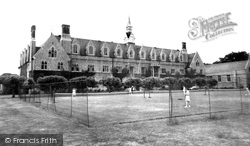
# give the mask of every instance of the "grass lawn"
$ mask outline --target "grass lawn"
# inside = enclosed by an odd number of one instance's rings
[[[63,97],[56,94],[56,103],[54,104],[47,98],[41,98],[41,104],[35,104],[38,106],[49,109],[65,116],[71,116],[78,119],[79,122],[83,123],[88,124],[88,121],[91,127],[96,126],[101,126],[109,124],[125,123],[130,122],[143,121],[168,118],[169,116],[169,93],[155,93],[151,94],[149,99],[149,94],[147,93],[144,99],[144,94],[140,93],[141,94],[126,95],[128,94],[118,95],[102,95],[88,96],[88,106],[89,120],[87,114],[87,96],[81,96],[73,97],[72,102],[72,114],[71,111],[71,97]],[[239,112],[242,106],[243,111],[249,109],[250,105],[250,96],[245,96],[244,92],[226,90],[228,91],[210,91],[210,102],[211,112],[224,112],[235,111]],[[173,109],[173,116],[188,116],[192,115],[209,113],[209,96],[203,91],[191,91],[191,108],[184,108],[185,103],[184,98],[182,91],[174,91],[172,94],[174,100]],[[242,105],[240,104],[242,99]]]
[[[213,146],[218,145],[235,145],[246,146],[250,145],[250,114],[249,110],[244,110],[244,114],[239,114],[239,112],[231,112],[214,114],[213,119],[207,119],[208,115],[202,115],[177,118],[176,121],[176,125],[169,125],[167,119],[137,122],[135,123],[119,124],[104,126],[96,126],[89,128],[77,122],[77,120],[56,114],[48,110],[44,110],[26,102],[24,102],[18,99],[13,99],[10,97],[4,97],[0,96],[0,134],[49,134],[59,133],[64,135],[64,145],[96,145],[100,146],[105,145],[128,145],[126,146],[135,145],[135,146],[156,145],[162,146],[163,145],[201,145],[199,146],[209,145]],[[132,107],[139,101],[143,101],[149,105],[154,105],[153,101],[161,103],[163,101],[156,97],[159,94],[152,94],[153,98],[143,100],[139,94],[134,97],[131,104],[127,103]],[[105,100],[102,98],[108,98],[110,97],[90,97],[90,103],[96,103],[98,106],[106,103],[99,103]],[[233,104],[227,104],[236,106],[238,108],[239,102],[232,97]],[[198,92],[194,92],[192,101],[194,103],[199,94]],[[221,98],[214,99],[214,104],[216,105],[219,99],[222,100],[223,96],[219,97]],[[225,109],[224,102],[218,110]],[[154,106],[160,109],[164,107],[163,105],[159,106]],[[123,103],[122,99],[118,99],[119,103]],[[183,105],[183,101],[175,100]],[[114,103],[109,103],[107,100],[108,105],[114,105]],[[234,95],[231,93],[225,92],[230,95]],[[135,111],[141,111],[135,108]],[[116,111],[111,110],[113,114]],[[148,112],[143,110],[140,112]],[[248,104],[243,105],[248,107]],[[194,105],[189,110],[191,111]],[[111,107],[107,109],[112,109]]]

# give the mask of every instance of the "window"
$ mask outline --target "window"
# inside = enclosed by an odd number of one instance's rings
[[[88,54],[93,55],[94,55],[94,50],[93,46],[89,46],[88,50]]]
[[[171,57],[171,61],[174,61],[174,55],[172,53]]]
[[[141,74],[145,75],[146,73],[146,67],[141,67]]]
[[[166,73],[166,69],[164,67],[162,70],[163,75],[164,74]]]
[[[88,65],[88,71],[90,72],[94,72],[94,65]]]
[[[74,54],[78,54],[78,46],[77,45],[73,45],[73,48],[72,53]]]
[[[198,60],[196,62],[196,66],[199,66],[200,64]]]
[[[200,68],[200,74],[204,73],[203,72],[202,68],[201,70]]]
[[[227,75],[227,81],[230,82],[231,80],[231,79],[230,75]]]
[[[175,74],[175,69],[171,69],[171,74]]]
[[[77,64],[73,64],[71,68],[72,71],[79,71],[79,65]]]
[[[104,48],[103,50],[103,54],[104,56],[108,56],[108,48]]]
[[[122,73],[122,68],[123,67],[119,66],[117,68],[117,73]]]
[[[180,69],[180,73],[183,74],[184,74],[184,69]]]
[[[63,62],[58,62],[58,69],[61,70],[63,69]]]
[[[221,77],[222,76],[218,75],[218,82],[221,82]]]
[[[50,51],[49,49],[49,57],[56,57],[57,56],[57,52],[54,48],[53,46]]]
[[[134,53],[131,49],[129,52],[129,58],[133,58],[134,57]]]
[[[183,56],[181,54],[180,56],[180,62],[184,61],[183,60]]]
[[[161,59],[161,60],[165,61],[166,59],[166,55],[163,53],[162,52]]]
[[[153,52],[152,55],[152,60],[155,60],[156,58],[155,52]]]
[[[109,66],[108,65],[104,65],[103,68],[103,72],[109,72]]]
[[[120,48],[116,50],[118,51],[116,52],[118,57],[121,57],[121,49]]]
[[[42,61],[41,64],[41,69],[47,69],[47,62],[46,61]]]
[[[143,51],[141,51],[141,59],[145,59],[145,52]]]

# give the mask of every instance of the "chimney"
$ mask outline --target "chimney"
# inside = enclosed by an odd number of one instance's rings
[[[32,25],[31,30],[31,38],[34,39],[35,39],[35,35],[36,27],[35,25]]]
[[[186,49],[186,42],[182,42],[182,49]]]
[[[63,24],[62,27],[62,34],[70,34],[70,25]]]
[[[62,47],[64,48],[67,53],[71,53],[71,44],[72,46],[71,42],[70,29],[70,25],[63,24],[62,27],[62,34],[60,42]]]

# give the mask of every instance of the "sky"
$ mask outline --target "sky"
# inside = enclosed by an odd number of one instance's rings
[[[20,74],[19,68],[20,62],[20,54],[27,46],[31,40],[31,26],[36,24],[36,42],[37,46],[42,45],[47,40],[51,33],[57,35],[61,35],[61,25],[66,24],[70,25],[70,33],[72,37],[97,40],[121,43],[125,43],[124,39],[129,16],[133,27],[133,33],[135,37],[135,44],[140,45],[170,49],[182,49],[182,42],[186,42],[187,49],[188,53],[193,53],[198,52],[201,58],[204,63],[212,63],[229,53],[234,52],[243,51],[250,52],[249,42],[250,26],[250,21],[249,17],[250,11],[247,0],[235,1],[237,0],[177,0],[173,1],[167,0],[93,0],[89,1],[81,0],[9,0],[0,2],[0,26],[1,30],[0,37],[1,42],[0,57],[0,74],[7,73]],[[193,18],[201,17],[206,19],[230,12],[230,21],[238,24],[232,28],[235,30],[231,34],[220,36],[215,39],[206,42],[204,36],[199,39],[193,40],[188,37],[188,33],[191,29],[188,22]]]

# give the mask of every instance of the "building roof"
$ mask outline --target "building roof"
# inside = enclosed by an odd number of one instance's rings
[[[207,74],[216,73],[225,72],[236,71],[240,70],[244,70],[248,61],[249,60],[244,60],[246,61],[238,61],[225,63],[221,63],[209,65],[205,65],[205,69]]]

